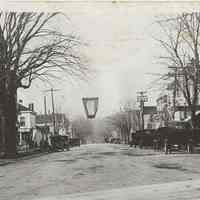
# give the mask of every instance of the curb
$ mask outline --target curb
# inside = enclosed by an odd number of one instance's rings
[[[0,158],[0,167],[3,166],[10,164],[13,164],[18,162],[19,161],[27,160],[38,157],[53,153],[54,152],[40,152],[36,151],[38,152],[34,152],[23,154],[21,155],[16,158],[12,159],[2,158]]]

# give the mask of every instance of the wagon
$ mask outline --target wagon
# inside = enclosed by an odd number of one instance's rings
[[[120,144],[121,142],[120,138],[116,138],[114,137],[110,139],[110,143],[116,144]]]
[[[131,136],[130,145],[132,148],[133,144],[135,147],[140,144],[140,139],[143,131],[139,130],[137,131],[132,133]]]
[[[52,136],[50,137],[51,143],[51,147],[53,151],[61,151],[59,150],[64,151],[65,149],[68,150],[69,150],[69,140],[68,136],[55,135],[57,136]]]
[[[170,131],[168,127],[162,127],[158,128],[155,132],[155,133],[153,141],[153,146],[154,150],[160,150],[164,149],[164,142],[166,135],[167,137],[168,131]]]
[[[80,146],[81,145],[81,141],[80,138],[71,138],[70,137],[69,142],[70,147]]]
[[[199,150],[200,148],[200,128],[192,128],[194,129],[190,129],[190,135],[188,148],[188,152],[192,153],[196,150]]]
[[[140,148],[147,147],[153,147],[153,143],[155,134],[155,130],[153,129],[145,129],[145,130],[138,132],[137,133],[137,140]]]
[[[157,130],[157,137],[159,137],[158,141],[158,145],[160,149],[164,149],[164,152],[167,154],[172,152],[173,151],[189,151],[189,150],[191,143],[191,138],[190,129],[180,129],[172,127],[162,127]]]

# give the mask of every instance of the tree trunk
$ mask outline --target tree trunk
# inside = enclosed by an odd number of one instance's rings
[[[128,129],[127,136],[127,144],[130,144],[130,131]]]
[[[9,73],[9,74],[6,81],[6,86],[5,101],[4,107],[5,127],[5,156],[8,158],[15,158],[17,153],[17,125],[16,127],[17,121],[17,96],[16,81],[16,77],[14,73]]]
[[[123,144],[125,140],[124,136],[124,132],[122,128],[121,131],[122,142]]]
[[[191,105],[193,106],[190,106],[191,118],[191,123],[193,128],[195,128],[197,126],[196,121],[196,114],[195,116],[196,111],[195,106]]]
[[[1,157],[5,155],[5,119],[3,115],[2,114],[1,112],[0,121],[0,155]]]
[[[1,74],[2,76],[0,78],[1,79],[0,84],[0,117],[1,121],[0,128],[0,136],[1,134],[0,141],[1,148],[0,152],[2,156],[3,155],[5,154],[5,118],[4,114],[5,106],[5,91],[6,93],[5,84],[5,78],[2,77],[4,73],[2,71]]]
[[[124,144],[126,144],[126,131],[127,130],[123,129],[124,140]]]
[[[128,132],[126,128],[125,135],[125,144],[128,144]]]

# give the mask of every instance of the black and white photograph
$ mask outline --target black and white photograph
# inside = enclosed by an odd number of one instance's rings
[[[174,1],[94,0],[61,0],[55,1],[29,0],[25,1],[21,0],[6,1],[2,0],[0,14],[0,200],[196,200],[200,199],[200,1]]]

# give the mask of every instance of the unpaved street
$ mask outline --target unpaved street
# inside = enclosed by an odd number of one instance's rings
[[[178,153],[180,154],[165,155],[162,153],[147,149],[143,150],[136,148],[131,148],[125,145],[107,144],[93,144],[89,145],[84,145],[80,147],[73,148],[68,152],[61,152],[49,154],[29,159],[25,159],[9,164],[2,163],[0,167],[0,200],[7,200],[14,199],[18,200],[27,199],[34,199],[53,196],[94,191],[106,190],[118,188],[163,183],[175,181],[183,181],[200,179],[200,154],[194,154],[193,155]]]

